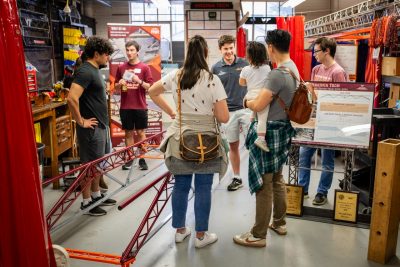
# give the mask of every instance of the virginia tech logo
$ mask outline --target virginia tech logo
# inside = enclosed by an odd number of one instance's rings
[[[156,35],[160,34],[160,30],[157,28],[152,28],[151,30],[151,34],[155,34]]]

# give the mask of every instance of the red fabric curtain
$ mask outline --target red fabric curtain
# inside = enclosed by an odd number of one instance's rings
[[[246,56],[246,34],[243,28],[241,27],[240,27],[237,32],[237,56],[243,58],[247,57]]]
[[[370,69],[366,69],[366,82],[375,83],[374,98],[374,108],[377,108],[381,106],[380,103],[380,89],[382,82],[382,59],[383,61],[382,46],[379,52],[378,59],[373,59],[372,57],[374,48],[370,47],[369,56],[368,54],[367,68],[368,68],[370,64]],[[368,76],[368,81],[367,78],[367,74]]]
[[[307,81],[311,80],[311,74],[312,56],[312,51],[310,50],[305,50],[304,53],[304,59],[303,64],[304,62],[303,69],[303,78],[306,82]]]
[[[50,246],[52,246],[47,227],[44,213],[41,180],[39,176],[38,160],[34,135],[31,107],[27,95],[27,85],[24,56],[18,12],[15,0],[1,0],[0,5],[0,87],[1,94],[0,101],[0,145],[1,149],[0,172],[1,182],[0,191],[1,233],[0,244],[1,266],[47,267],[56,265]]]
[[[304,75],[304,20],[305,20],[304,16],[294,16],[286,18],[282,17],[277,17],[277,28],[279,29],[286,30],[290,32],[292,37],[290,45],[290,57],[295,63],[302,78]]]
[[[286,22],[286,18],[284,17],[277,17],[276,20],[277,25],[277,29],[288,30],[288,26]]]

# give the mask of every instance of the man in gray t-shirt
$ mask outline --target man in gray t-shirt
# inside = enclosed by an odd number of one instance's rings
[[[289,68],[299,79],[299,73],[297,68],[294,62],[290,60],[283,62],[276,68],[271,71],[268,76],[264,84],[264,87],[270,90],[272,94],[279,95],[280,97],[285,103],[287,107],[290,106],[293,96],[294,92],[297,87],[297,81],[283,68]],[[280,105],[278,101],[271,101],[270,108],[268,117],[268,121],[282,120],[286,120],[288,118],[286,114]]]
[[[291,136],[285,133],[294,131],[283,108],[274,100],[273,95],[279,95],[283,100],[287,106],[290,106],[293,95],[297,87],[297,82],[284,68],[289,68],[295,75],[300,76],[294,62],[290,59],[289,50],[291,36],[287,31],[279,30],[274,30],[267,33],[266,41],[268,54],[272,62],[276,63],[278,67],[270,72],[263,88],[255,100],[244,100],[244,106],[249,108],[253,111],[258,112],[262,110],[268,105],[270,105],[266,138],[270,148],[270,152],[265,152],[253,144],[257,135],[255,130],[256,124],[254,123],[250,128],[246,143],[249,149],[249,188],[252,193],[256,192],[256,217],[252,229],[248,232],[234,236],[234,242],[240,245],[262,247],[266,246],[266,237],[268,228],[269,228],[281,235],[287,234],[285,216],[286,216],[286,192],[285,181],[282,175],[282,167],[287,158]],[[272,211],[273,206],[273,221],[269,225]],[[279,147],[283,147],[284,149],[277,150]],[[269,133],[273,129],[273,134]]]

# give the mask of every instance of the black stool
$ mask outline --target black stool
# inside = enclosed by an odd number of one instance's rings
[[[79,165],[81,164],[80,158],[78,157],[64,157],[66,158],[62,158],[61,162],[62,168],[62,172],[65,173],[66,171],[66,166],[70,167],[69,168],[69,170],[73,169]],[[64,186],[64,190],[68,189],[69,186],[75,181],[76,177],[75,175],[69,175],[63,178]]]

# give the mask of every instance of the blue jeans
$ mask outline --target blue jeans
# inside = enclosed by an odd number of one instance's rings
[[[317,192],[322,194],[326,196],[331,186],[333,178],[333,172],[322,171],[321,174]],[[311,161],[312,157],[316,150],[316,148],[306,147],[300,147],[299,167],[307,168],[311,168]],[[321,153],[322,155],[322,169],[327,170],[334,171],[334,166],[335,152],[334,150],[322,149]],[[310,179],[310,169],[299,169],[299,185],[304,186],[304,192],[307,193],[308,191]]]
[[[203,232],[208,230],[209,217],[211,206],[211,191],[214,174],[194,174],[195,178],[194,184],[195,186],[195,200],[194,204],[195,216],[195,230],[198,232]],[[186,214],[188,203],[188,197],[191,186],[193,175],[175,175],[175,182],[172,194],[172,226],[175,228],[181,228],[185,227]]]

